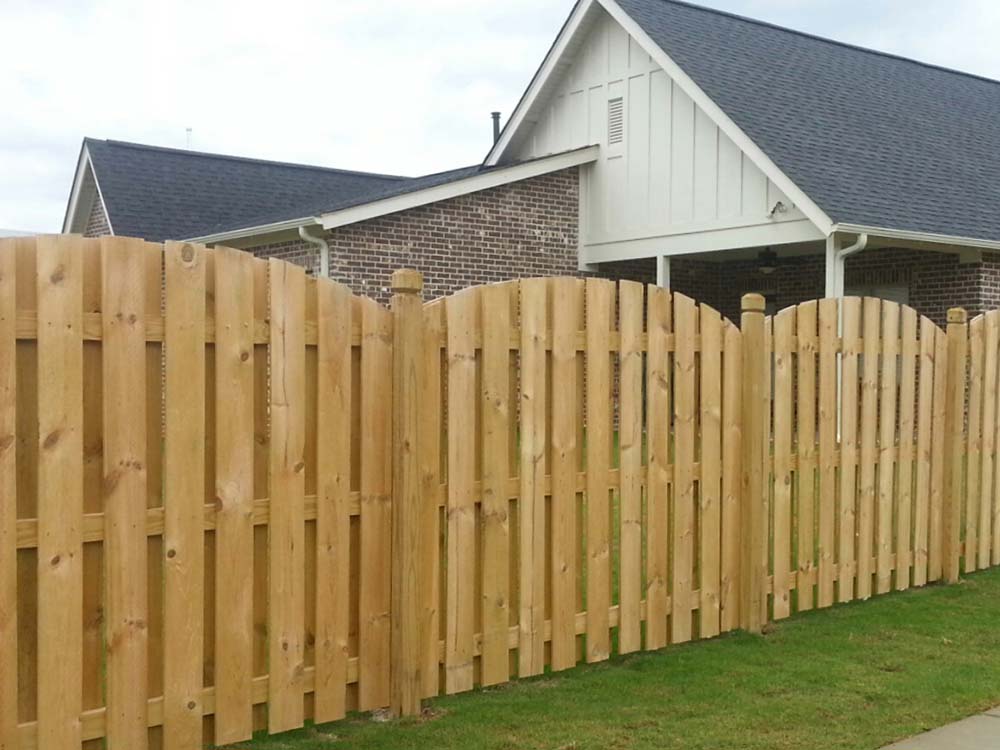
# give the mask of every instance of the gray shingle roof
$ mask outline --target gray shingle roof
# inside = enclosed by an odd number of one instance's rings
[[[153,241],[191,238],[225,230],[311,216],[309,207],[322,202],[333,204],[408,183],[409,178],[169,149],[115,141],[85,139],[115,234],[140,237]]]
[[[1000,240],[1000,83],[982,78],[827,40],[674,0],[617,0],[621,7],[834,222],[993,240]]]

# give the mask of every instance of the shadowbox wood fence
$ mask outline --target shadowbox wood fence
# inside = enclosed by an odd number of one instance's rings
[[[812,300],[765,319],[762,298],[748,294],[739,328],[705,305],[655,287],[593,279],[531,279],[475,288],[423,305],[419,273],[397,272],[391,310],[283,262],[188,244],[48,236],[0,241],[0,749],[157,748],[192,750],[342,717],[351,709],[417,713],[422,699],[745,628],[807,610],[941,580],[1000,563],[1000,480],[998,476],[1000,310],[966,321],[964,311],[952,310],[946,332],[908,308],[874,299]]]

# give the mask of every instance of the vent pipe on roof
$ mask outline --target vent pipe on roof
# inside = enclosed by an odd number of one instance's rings
[[[491,113],[493,125],[493,144],[497,143],[500,137],[501,128],[500,127],[500,120],[501,112],[495,111]]]

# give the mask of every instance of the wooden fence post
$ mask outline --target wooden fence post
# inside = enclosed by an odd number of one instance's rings
[[[764,484],[764,458],[768,449],[765,437],[763,405],[770,374],[765,351],[765,300],[760,294],[743,295],[741,328],[743,340],[742,443],[743,448],[740,525],[740,628],[755,633],[761,632],[765,615],[767,562]]]
[[[418,443],[420,424],[421,373],[423,337],[422,273],[412,270],[398,270],[392,275],[393,349],[393,426],[392,453],[393,469],[392,502],[390,709],[394,716],[418,715],[421,709],[422,679],[422,647],[424,640],[420,623],[425,621],[420,612],[423,577],[430,573],[419,569],[419,551],[425,501],[422,495]]]
[[[960,532],[964,466],[965,387],[968,341],[968,327],[966,310],[952,307],[947,314],[947,346],[945,420],[945,454],[942,520],[942,544],[943,578],[948,583],[955,583],[959,580],[961,551],[960,542]]]

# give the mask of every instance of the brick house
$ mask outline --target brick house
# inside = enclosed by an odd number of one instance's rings
[[[390,271],[405,265],[423,269],[430,297],[475,284],[523,276],[588,273],[668,285],[736,317],[741,294],[757,290],[774,310],[813,297],[863,293],[902,301],[942,323],[947,306],[961,305],[974,313],[1000,304],[1000,83],[824,39],[673,0],[579,0],[486,159],[479,165],[416,178],[361,173],[85,139],[63,231],[220,243],[298,262],[376,298],[385,299]]]

